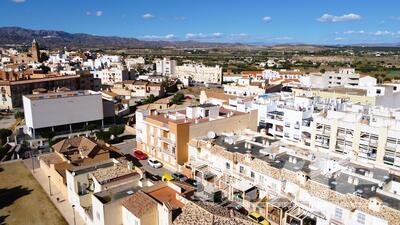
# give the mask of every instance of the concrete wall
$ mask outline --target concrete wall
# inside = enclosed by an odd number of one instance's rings
[[[94,94],[90,95],[86,95],[66,97],[37,99],[33,100],[24,96],[23,99],[24,108],[26,125],[35,129],[75,123],[98,120],[103,119],[103,111],[102,96],[99,94]]]

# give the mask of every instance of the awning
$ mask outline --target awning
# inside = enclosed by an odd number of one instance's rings
[[[256,187],[249,182],[250,181],[244,180],[240,180],[233,184],[233,188],[234,188],[243,192],[247,192],[248,190],[254,188],[252,187]]]

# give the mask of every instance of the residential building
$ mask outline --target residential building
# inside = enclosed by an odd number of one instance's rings
[[[315,97],[319,97],[326,100],[339,99],[347,100],[355,104],[367,105],[372,106],[380,106],[392,108],[396,108],[400,107],[400,102],[396,100],[400,97],[400,93],[395,85],[386,84],[370,87],[365,87],[355,86],[351,88],[345,87],[320,88],[316,88],[296,87],[292,88],[293,93],[297,96]]]
[[[327,79],[328,81],[329,87],[344,86],[357,86],[359,82],[360,76],[360,74],[355,72],[355,68],[342,68],[338,70],[340,71],[339,72],[329,71],[323,74]]]
[[[168,58],[165,58],[161,59],[156,59],[155,63],[156,65],[156,71],[157,75],[163,75],[163,76],[175,74],[176,66],[176,61]]]
[[[1,93],[0,108],[3,109],[11,109],[21,107],[23,106],[22,96],[32,94],[33,90],[41,88],[50,91],[55,91],[59,88],[63,88],[64,87],[70,90],[90,90],[99,91],[100,89],[98,84],[98,80],[89,75],[79,75],[75,76],[59,76],[49,77],[37,79],[17,80],[7,81],[0,81],[0,89]]]
[[[177,181],[172,181],[168,182],[159,183],[149,187],[144,188],[123,201],[122,206],[122,216],[124,225],[134,225],[138,224],[143,225],[171,225],[172,223],[181,212],[182,208],[190,200],[186,199],[194,195],[195,188],[185,183]]]
[[[200,64],[185,64],[181,66],[176,66],[175,74],[174,74],[177,78],[182,79],[190,77],[192,81],[198,83],[202,83],[221,84],[223,80],[222,73],[222,69],[223,68],[218,65],[214,67],[204,66],[206,65]]]
[[[400,218],[399,209],[400,196],[389,191],[393,187],[393,183],[398,183],[398,176],[393,172],[359,162],[353,162],[344,158],[337,158],[308,149],[303,149],[285,142],[274,141],[267,136],[259,133],[246,132],[240,135],[220,135],[213,138],[194,138],[189,143],[189,162],[185,164],[185,168],[189,168],[196,179],[204,185],[204,190],[208,187],[218,188],[230,200],[236,202],[251,211],[257,211],[273,224],[311,224],[315,225],[336,224],[363,224],[368,225],[377,224],[392,225],[397,224]],[[213,179],[204,179],[204,173],[208,178],[212,175]]]
[[[108,68],[110,69],[106,69],[98,70],[93,72],[95,78],[100,78],[103,85],[113,85],[118,82],[123,82],[121,81],[129,80],[129,71],[125,68]]]
[[[165,165],[176,169],[188,160],[187,145],[188,141],[194,137],[205,136],[223,132],[235,132],[247,129],[256,130],[257,111],[253,111],[246,113],[226,109],[217,105],[209,104],[202,104],[197,106],[190,106],[180,110],[159,112],[155,111],[152,112],[148,110],[136,112],[136,122],[137,148],[142,150],[151,156],[160,160]]]

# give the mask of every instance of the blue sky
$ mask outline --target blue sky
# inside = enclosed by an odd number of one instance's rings
[[[86,33],[99,35],[132,37],[151,40],[188,40],[222,42],[269,43],[304,43],[327,44],[370,43],[400,43],[400,0],[243,0],[0,0],[0,26],[18,26],[26,28],[63,30],[74,33]]]

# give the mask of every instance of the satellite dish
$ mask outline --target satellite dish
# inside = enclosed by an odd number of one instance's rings
[[[225,137],[224,140],[224,142],[229,143],[227,144],[231,145],[235,142],[234,141],[232,137]]]
[[[211,131],[210,130],[207,134],[207,137],[210,139],[214,139],[216,136],[215,132]]]

